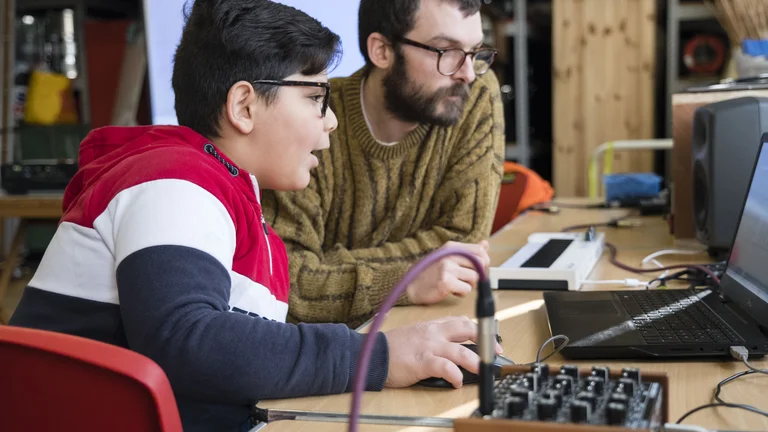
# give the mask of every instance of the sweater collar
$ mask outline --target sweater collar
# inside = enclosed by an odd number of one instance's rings
[[[426,124],[421,124],[407,135],[402,141],[392,145],[382,145],[372,136],[363,113],[361,102],[361,87],[366,68],[362,68],[344,80],[342,86],[343,104],[349,126],[355,138],[367,154],[373,157],[381,159],[389,159],[401,157],[424,141],[431,127]]]

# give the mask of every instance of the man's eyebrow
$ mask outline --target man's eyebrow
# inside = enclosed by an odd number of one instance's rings
[[[463,44],[459,41],[453,38],[446,35],[441,34],[431,38],[428,42],[429,43],[442,42],[446,42],[455,46],[461,47]],[[482,40],[472,47],[474,48],[478,48],[484,45]]]
[[[438,35],[436,36],[431,38],[428,42],[447,42],[454,45],[461,46],[461,42],[455,39],[445,35]]]

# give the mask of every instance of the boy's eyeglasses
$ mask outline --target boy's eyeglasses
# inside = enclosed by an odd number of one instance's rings
[[[475,74],[479,76],[484,74],[488,71],[499,51],[486,47],[479,48],[469,52],[458,48],[444,49],[437,48],[427,45],[402,37],[397,37],[395,41],[433,52],[438,53],[437,66],[439,73],[446,76],[450,76],[456,73],[463,65],[466,60],[467,56],[471,56],[472,61]]]
[[[282,86],[292,86],[313,87],[324,88],[325,92],[322,105],[321,112],[322,117],[325,117],[329,102],[331,90],[331,86],[329,82],[300,81],[282,80],[257,80],[251,82],[254,84],[264,84]]]

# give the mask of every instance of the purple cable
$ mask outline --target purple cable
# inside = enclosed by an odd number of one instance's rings
[[[375,339],[382,322],[383,318],[392,307],[400,296],[419,274],[432,264],[450,255],[461,255],[472,263],[479,275],[479,280],[486,280],[485,268],[476,256],[462,249],[456,248],[444,248],[436,251],[426,257],[411,268],[400,282],[393,289],[380,307],[365,338],[359,358],[359,362],[354,380],[352,405],[349,420],[349,432],[357,432],[361,400],[364,392],[369,363]]]

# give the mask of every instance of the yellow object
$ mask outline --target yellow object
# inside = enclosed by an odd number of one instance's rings
[[[601,176],[598,176],[596,164],[592,161],[589,166],[589,171],[588,175],[589,181],[589,198],[597,198],[600,185],[600,180]],[[613,141],[607,143],[607,147],[605,151],[603,166],[603,175],[610,174],[612,171],[614,145]]]
[[[30,124],[48,125],[66,123],[73,123],[77,121],[73,100],[70,87],[72,82],[65,75],[41,71],[34,71],[31,76],[27,98],[24,121]]]

